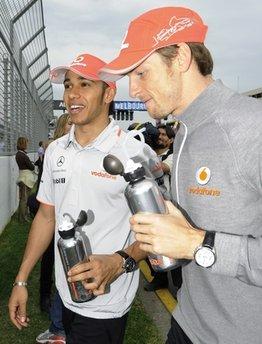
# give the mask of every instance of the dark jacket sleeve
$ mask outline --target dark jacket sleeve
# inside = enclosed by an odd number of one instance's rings
[[[34,170],[34,165],[30,160],[26,153],[21,152],[17,152],[16,157],[16,161],[20,170],[24,170],[28,169],[32,171]]]

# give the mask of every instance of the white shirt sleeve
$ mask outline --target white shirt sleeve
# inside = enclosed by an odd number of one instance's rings
[[[51,146],[51,144],[47,149],[45,153],[43,171],[41,179],[37,196],[37,199],[39,202],[51,205],[54,205],[54,187],[52,173],[52,168],[51,164],[52,160],[52,154],[53,150]]]

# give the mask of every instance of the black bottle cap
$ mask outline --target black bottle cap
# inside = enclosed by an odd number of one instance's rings
[[[144,178],[145,176],[145,170],[143,166],[139,167],[135,170],[131,172],[125,173],[123,175],[124,179],[128,182],[132,182],[131,183]]]
[[[61,236],[62,239],[69,239],[74,237],[75,233],[75,229],[74,227],[70,229],[65,231],[58,231],[60,236]]]

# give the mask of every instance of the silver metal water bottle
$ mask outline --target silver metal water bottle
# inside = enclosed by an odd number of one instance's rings
[[[125,180],[129,182],[125,190],[125,196],[130,209],[133,215],[140,212],[149,213],[156,213],[163,214],[167,211],[163,197],[160,191],[156,182],[152,179],[145,176],[145,170],[140,164],[135,164],[140,166],[134,170],[130,172],[123,174]],[[150,262],[152,266],[155,271],[165,271],[176,268],[181,265],[180,259],[178,260],[164,256],[155,254],[150,254],[148,257]]]
[[[87,251],[85,247],[84,241],[80,233],[76,229],[74,225],[68,217],[64,217],[62,222],[58,229],[60,237],[57,243],[63,266],[66,277],[66,280],[68,277],[67,272],[74,266],[80,262],[84,261],[87,257]],[[91,300],[93,297],[93,293],[85,289],[81,281],[73,282],[69,282],[67,281],[71,297],[74,302],[85,302]]]
[[[113,175],[121,175],[128,183],[124,193],[129,207],[132,213],[135,214],[140,212],[165,214],[167,211],[162,194],[156,182],[151,178],[145,176],[146,173],[144,168],[140,163],[136,163],[131,159],[128,160],[125,168],[119,159],[113,155],[109,154],[103,159],[103,166],[107,172]],[[150,254],[148,257],[154,270],[158,272],[170,270],[185,264],[189,262],[184,259],[174,259],[162,255]]]

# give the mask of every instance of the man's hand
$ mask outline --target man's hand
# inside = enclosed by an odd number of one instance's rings
[[[28,327],[29,318],[27,317],[26,310],[26,302],[27,304],[28,295],[27,288],[23,286],[14,286],[12,292],[11,297],[10,297],[8,306],[9,308],[9,315],[12,322],[20,331],[23,327]]]
[[[204,234],[204,230],[196,230],[191,226],[183,215],[172,203],[167,201],[166,203],[168,210],[168,214],[147,214],[139,213],[131,217],[130,221],[132,229],[136,234],[136,240],[140,242],[140,248],[145,251],[150,253],[159,254],[172,258],[179,259],[192,259],[195,248],[203,242]]]
[[[105,293],[107,284],[108,285],[118,277],[123,272],[122,265],[122,258],[117,254],[113,254],[109,255],[93,255],[89,256],[89,261],[78,264],[68,271],[69,280],[68,278],[68,282],[82,281],[82,282],[86,290],[92,290],[93,294],[97,296]]]

